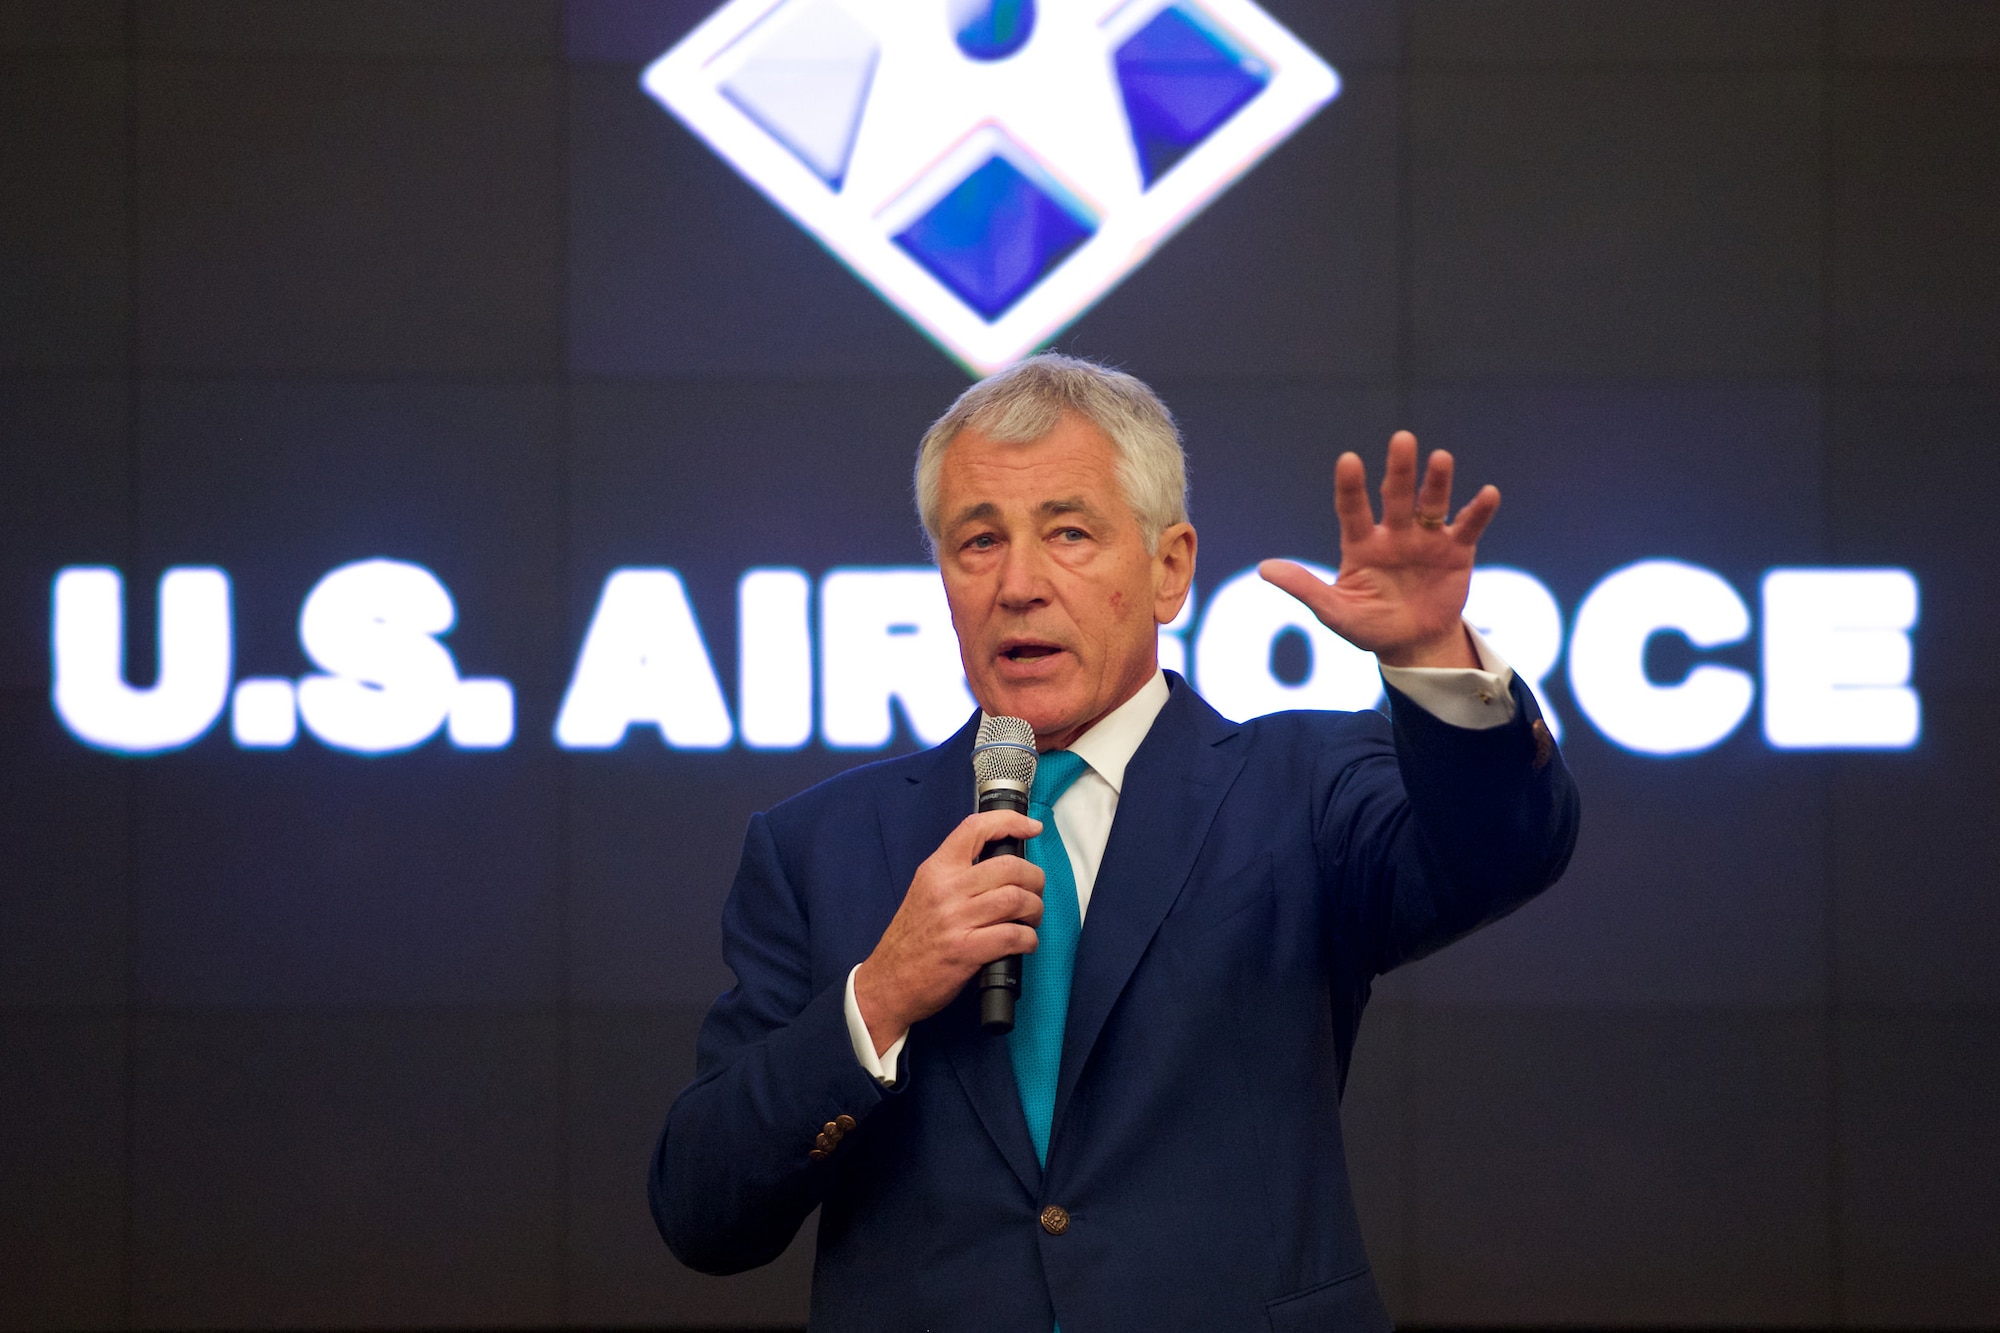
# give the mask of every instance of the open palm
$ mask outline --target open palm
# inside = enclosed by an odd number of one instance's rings
[[[1419,489],[1417,477],[1417,440],[1409,431],[1400,431],[1391,437],[1381,490],[1382,516],[1378,523],[1367,493],[1365,464],[1355,452],[1342,453],[1335,466],[1334,502],[1341,529],[1341,560],[1337,583],[1327,584],[1293,561],[1266,560],[1258,567],[1263,578],[1303,602],[1323,625],[1391,666],[1478,666],[1478,661],[1461,623],[1477,542],[1500,505],[1500,492],[1486,484],[1454,518],[1449,515],[1454,461],[1448,451],[1432,451]]]

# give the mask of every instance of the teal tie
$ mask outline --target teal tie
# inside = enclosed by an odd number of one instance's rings
[[[1069,750],[1040,755],[1030,795],[1029,814],[1043,824],[1043,832],[1026,843],[1027,860],[1045,871],[1044,906],[1036,951],[1023,957],[1022,990],[1009,1040],[1010,1055],[1022,1104],[1039,1163],[1046,1165],[1074,961],[1082,924],[1073,868],[1053,818],[1052,806],[1088,767],[1086,761]]]

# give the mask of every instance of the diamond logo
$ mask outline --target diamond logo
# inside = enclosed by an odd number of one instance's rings
[[[643,73],[644,87],[741,173],[969,369],[984,374],[1010,364],[1055,336],[1339,91],[1336,72],[1250,0],[731,0]]]

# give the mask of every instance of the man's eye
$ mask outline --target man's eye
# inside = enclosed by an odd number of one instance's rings
[[[989,549],[997,544],[996,539],[989,534],[981,534],[970,539],[966,544],[968,549],[982,550]]]
[[[1063,541],[1072,543],[1086,540],[1088,535],[1081,530],[1074,528],[1060,529],[1057,535]]]

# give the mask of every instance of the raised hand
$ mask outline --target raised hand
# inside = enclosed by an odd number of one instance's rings
[[[1473,667],[1480,665],[1460,618],[1466,600],[1477,541],[1499,507],[1500,492],[1486,484],[1454,519],[1449,516],[1454,459],[1444,450],[1431,452],[1420,489],[1417,483],[1417,440],[1406,430],[1391,437],[1381,490],[1382,518],[1378,523],[1367,494],[1365,465],[1355,452],[1342,453],[1335,466],[1334,502],[1341,529],[1341,560],[1337,583],[1328,585],[1296,563],[1269,559],[1259,566],[1260,576],[1303,602],[1323,625],[1390,666]]]

